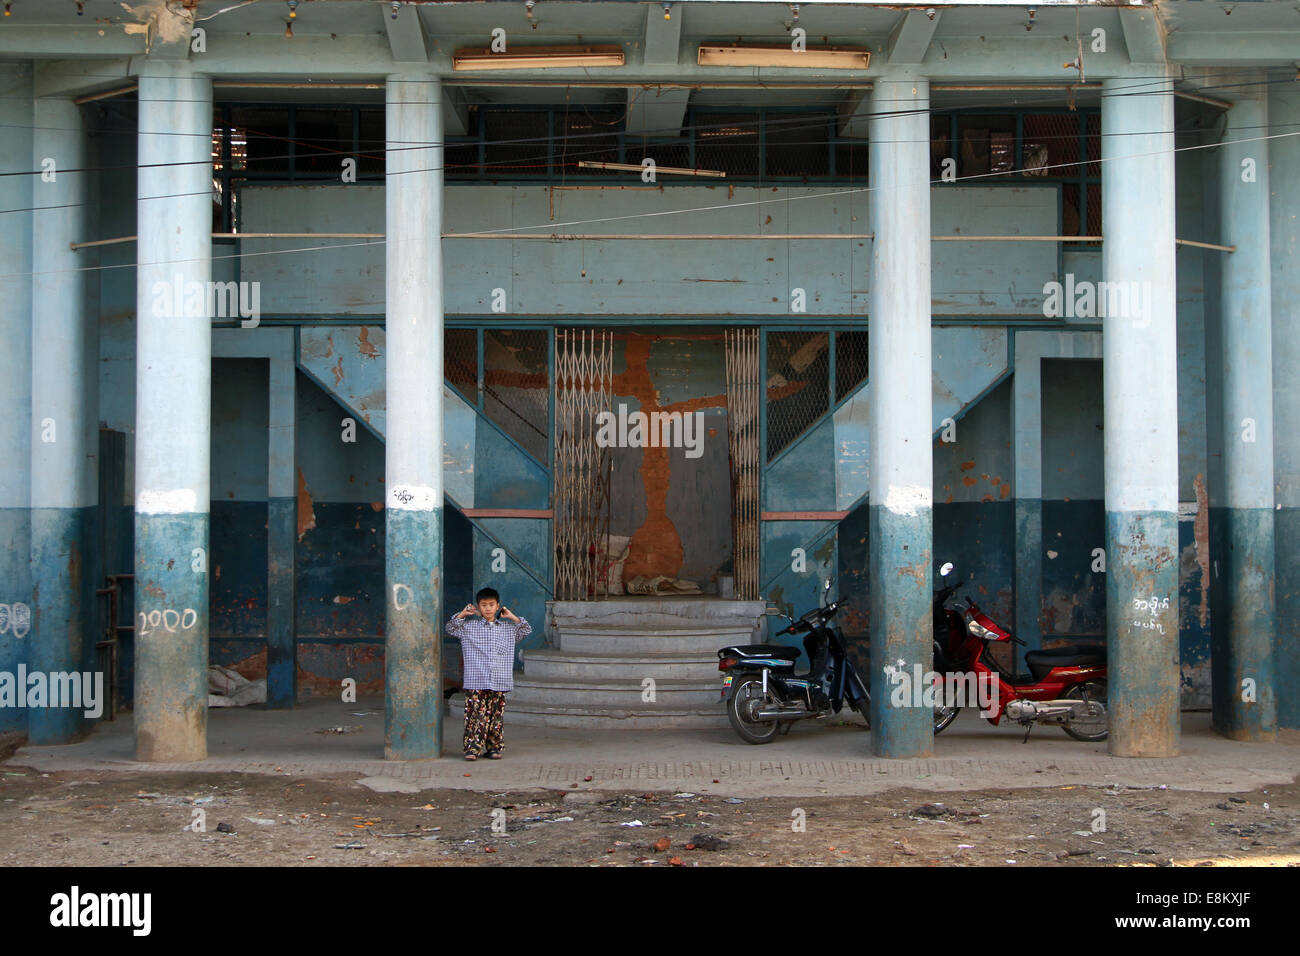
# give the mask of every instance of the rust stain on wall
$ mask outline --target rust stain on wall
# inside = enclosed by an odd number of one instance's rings
[[[358,351],[364,356],[368,358],[376,358],[380,355],[374,344],[370,342],[368,337],[369,333],[368,327],[363,326],[359,329],[358,338]]]
[[[298,467],[297,519],[298,541],[301,542],[306,532],[316,527],[316,518],[314,512],[314,503],[306,483],[302,470]]]
[[[1193,528],[1197,562],[1201,571],[1201,601],[1197,611],[1201,627],[1207,627],[1209,618],[1209,591],[1210,583],[1209,516],[1208,495],[1203,474],[1199,473],[1195,476],[1193,484],[1197,503],[1197,511],[1194,519]]]
[[[341,382],[344,376],[344,373],[342,367],[343,357],[340,353],[338,361],[331,371],[333,372],[335,379],[335,386],[337,387]]]
[[[678,576],[683,565],[684,551],[679,533],[666,512],[671,469],[669,449],[662,447],[643,447],[640,474],[646,496],[647,517],[629,541],[629,555],[624,568],[625,580],[638,575],[650,577],[659,575]],[[627,333],[625,352],[625,371],[612,377],[612,394],[634,396],[639,402],[641,411],[648,415],[658,412],[686,414],[705,408],[726,406],[726,395],[706,396],[663,405],[649,373],[649,353],[654,342],[670,336],[655,336]]]

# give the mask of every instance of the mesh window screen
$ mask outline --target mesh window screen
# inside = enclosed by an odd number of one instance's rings
[[[450,383],[472,404],[476,404],[478,366],[477,343],[477,332],[473,329],[444,329],[444,373],[446,380]]]
[[[868,178],[869,145],[865,139],[858,142],[850,142],[838,141],[835,147],[836,174],[838,178],[847,178],[852,180],[865,182]]]
[[[757,177],[759,173],[759,147],[758,116],[752,113],[699,113],[693,120],[701,126],[696,132],[697,148],[697,166],[704,169],[721,170],[730,177],[743,176]]]
[[[868,331],[861,331],[840,331],[835,334],[836,362],[836,402],[841,401],[868,378]]]
[[[258,173],[289,173],[288,112],[282,108],[267,109],[235,107],[231,114],[231,124],[243,138],[244,166],[234,164],[236,168]]]
[[[1086,218],[1086,235],[1102,236],[1101,205],[1101,184],[1088,184],[1087,189]]]
[[[483,118],[485,127],[487,176],[511,177],[529,175],[543,175],[547,172],[548,132],[548,117],[542,112],[488,111]]]
[[[361,109],[359,113],[358,126],[358,175],[379,174],[384,173],[387,140],[385,111],[381,109]]]
[[[769,332],[767,339],[767,368],[766,372],[768,455],[770,461],[818,420],[829,408],[829,332]]]
[[[1027,175],[1076,178],[1079,174],[1079,168],[1076,164],[1079,160],[1079,122],[1076,114],[1028,114],[1023,118],[1023,171]]]
[[[1100,114],[1092,113],[1087,116],[1086,137],[1088,165],[1086,175],[1090,177],[1098,177],[1102,176],[1100,159],[1101,153],[1101,132],[1100,127],[1101,121]]]
[[[478,148],[476,143],[456,143],[448,142],[444,151],[444,178],[465,178],[474,177],[479,174],[479,168],[477,164]]]
[[[1010,172],[1014,167],[1014,145],[1015,117],[1010,115],[979,115],[958,118],[958,140],[960,147],[959,174],[964,177]]]
[[[829,155],[827,145],[833,129],[834,117],[823,116],[773,117],[769,113],[769,124],[766,133],[766,175],[780,177],[823,177],[829,175]]]
[[[944,160],[953,156],[951,141],[951,132],[950,115],[945,112],[931,115],[931,155],[930,176],[932,181],[942,179]]]
[[[547,461],[548,444],[549,388],[547,334],[545,330],[484,330],[484,413],[531,454],[543,462]]]
[[[349,109],[309,109],[299,108],[295,113],[296,171],[299,175],[324,174],[334,177],[338,177],[342,158],[353,156],[353,112]]]
[[[638,164],[645,158],[652,158],[659,167],[691,168],[689,144],[675,141],[671,142],[657,141],[642,137],[629,136],[626,140],[626,162]],[[678,177],[673,177],[673,181],[679,181]]]
[[[622,124],[621,117],[616,113],[594,112],[579,109],[575,112],[557,113],[555,119],[556,140],[554,148],[554,160],[556,168],[584,175],[616,175],[626,177],[628,173],[577,167],[578,162],[618,162],[618,134]]]
[[[1074,183],[1067,183],[1062,186],[1062,235],[1070,236],[1083,235],[1081,228],[1084,224],[1081,213],[1080,200],[1080,187]]]

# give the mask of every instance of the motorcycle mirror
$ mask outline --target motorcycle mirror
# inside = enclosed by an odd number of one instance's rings
[[[945,577],[952,572],[954,565],[950,562],[945,562],[941,567],[939,571],[941,577]]]

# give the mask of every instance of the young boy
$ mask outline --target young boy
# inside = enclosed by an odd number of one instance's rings
[[[465,759],[472,761],[485,751],[488,759],[501,759],[503,747],[503,718],[506,692],[513,689],[514,645],[533,630],[529,623],[501,605],[498,591],[485,587],[475,594],[475,604],[468,604],[446,624],[446,632],[461,641],[464,664],[463,686],[466,692],[463,747]],[[478,620],[467,620],[477,614]]]

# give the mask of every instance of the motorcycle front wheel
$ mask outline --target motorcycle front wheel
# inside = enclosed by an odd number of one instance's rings
[[[740,738],[751,744],[764,744],[774,739],[780,730],[780,722],[776,720],[758,721],[751,718],[753,714],[769,705],[776,706],[777,702],[770,691],[765,695],[760,681],[751,677],[738,678],[733,684],[727,703],[728,719]]]
[[[1108,736],[1107,683],[1104,679],[1073,686],[1062,697],[1069,699],[1086,699],[1100,704],[1102,708],[1101,716],[1079,720],[1071,720],[1061,725],[1064,732],[1075,740],[1094,742],[1106,740]]]

